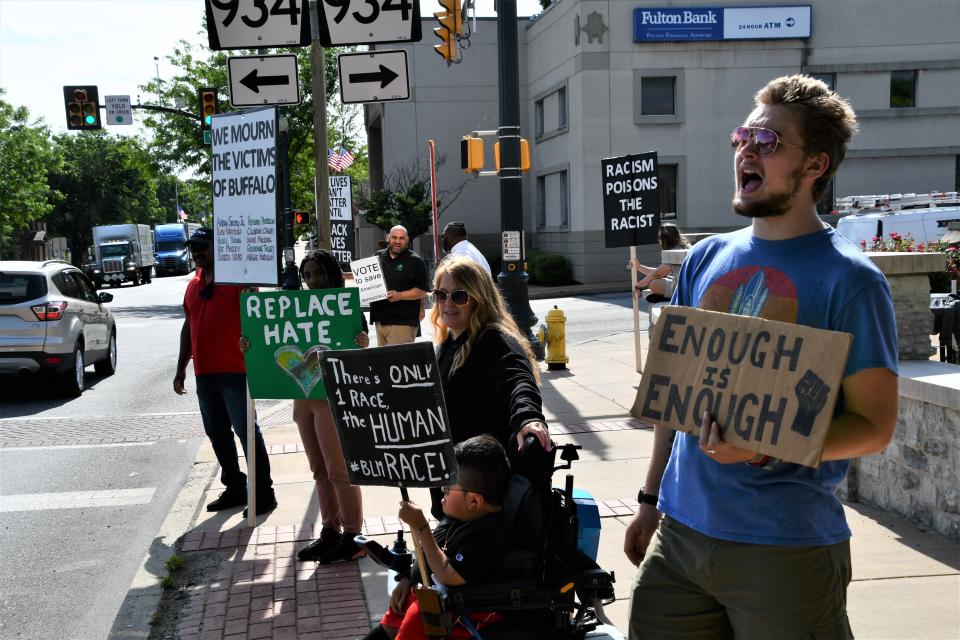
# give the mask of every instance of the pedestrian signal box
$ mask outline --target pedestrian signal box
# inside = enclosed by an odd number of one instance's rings
[[[531,167],[531,158],[530,154],[529,143],[527,139],[521,137],[520,144],[520,168],[521,172],[527,172]],[[499,141],[495,143],[494,149],[495,165],[497,171],[499,171],[501,167],[500,162],[500,144]]]
[[[461,141],[461,167],[465,173],[470,173],[482,170],[484,165],[484,143],[482,138],[476,137],[464,136]]]
[[[297,225],[306,225],[310,223],[310,213],[307,211],[294,211],[294,220]]]
[[[66,117],[68,130],[97,130],[102,128],[99,111],[98,87],[91,85],[83,86],[63,86]]]

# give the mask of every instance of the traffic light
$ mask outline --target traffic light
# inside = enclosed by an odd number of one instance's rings
[[[218,93],[217,88],[198,88],[198,100],[201,119],[201,131],[209,131],[212,127],[212,116],[220,112],[219,108]]]
[[[482,138],[476,138],[468,136],[464,136],[461,141],[461,167],[465,173],[470,173],[482,170],[484,165],[484,143]]]
[[[434,13],[435,18],[439,21],[440,27],[434,29],[434,33],[443,42],[434,47],[435,51],[445,59],[448,65],[457,61],[457,44],[462,28],[462,13],[460,0],[439,0],[440,4],[444,11]]]
[[[68,130],[96,130],[102,128],[99,113],[98,90],[96,86],[88,85],[84,86],[63,86],[67,126]]]
[[[306,225],[310,223],[310,213],[307,211],[294,211],[294,218],[295,224],[300,225]]]
[[[524,138],[520,138],[520,168],[521,172],[525,172],[531,168],[531,159],[528,140]],[[494,147],[495,167],[498,172],[500,169],[500,143],[496,142]]]

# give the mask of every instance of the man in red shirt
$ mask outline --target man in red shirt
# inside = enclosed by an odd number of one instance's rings
[[[243,505],[247,502],[247,477],[240,469],[234,434],[239,438],[245,454],[247,446],[246,381],[244,357],[239,347],[240,331],[240,294],[245,288],[236,285],[214,284],[213,231],[208,228],[199,228],[185,244],[191,250],[197,269],[195,276],[188,284],[183,303],[185,316],[181,332],[177,370],[173,383],[175,393],[186,394],[184,385],[187,363],[193,358],[198,400],[205,431],[210,440],[221,468],[221,481],[226,487],[218,498],[207,505],[207,511],[217,511]],[[258,515],[275,509],[277,504],[272,485],[268,455],[259,426],[255,424],[256,468],[256,508]]]

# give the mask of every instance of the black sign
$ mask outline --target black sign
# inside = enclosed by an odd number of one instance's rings
[[[331,253],[338,262],[342,272],[350,272],[350,263],[353,259],[355,251],[354,230],[354,224],[352,220],[331,220],[330,224],[331,246]]]
[[[605,247],[609,248],[653,244],[658,242],[660,219],[657,170],[658,164],[656,151],[642,154],[630,155],[602,160],[602,180],[605,227]]]
[[[352,484],[415,487],[435,487],[456,483],[456,468],[448,418],[433,346],[426,342],[367,349],[323,352],[322,375]]]

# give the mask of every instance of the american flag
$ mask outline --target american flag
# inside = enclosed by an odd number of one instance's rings
[[[186,221],[188,217],[186,212],[181,208],[177,210],[177,213],[179,221],[184,222]]]
[[[339,147],[336,149],[328,149],[328,164],[331,169],[337,172],[341,172],[354,163],[354,157],[352,153],[343,147]]]

